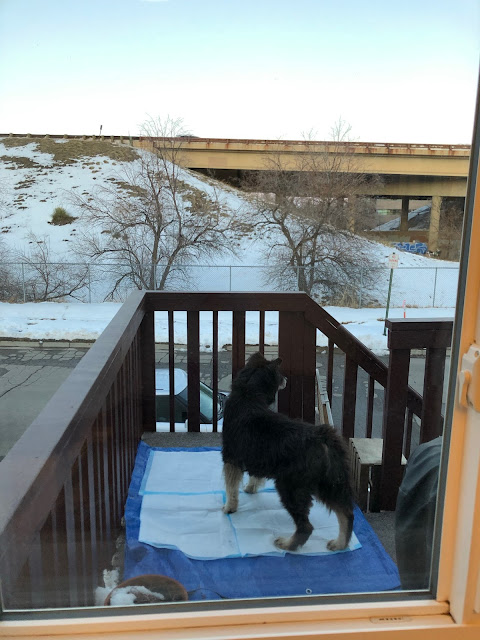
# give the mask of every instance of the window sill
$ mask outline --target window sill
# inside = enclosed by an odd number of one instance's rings
[[[41,620],[13,620],[0,623],[0,638],[38,638],[46,635],[50,637],[87,638],[102,634],[102,640],[107,640],[149,637],[161,633],[162,640],[186,638],[204,639],[213,637],[217,639],[292,638],[336,637],[362,639],[375,637],[390,638],[418,638],[422,640],[438,640],[456,638],[467,640],[479,638],[479,627],[474,625],[457,625],[450,616],[448,604],[429,600],[405,603],[384,602],[373,605],[353,604],[245,609],[234,611],[188,611],[161,614],[125,615],[94,617],[72,618]]]

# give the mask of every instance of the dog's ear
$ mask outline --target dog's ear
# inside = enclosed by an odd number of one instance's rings
[[[276,366],[279,367],[282,363],[282,359],[280,358],[274,359],[276,360],[271,361],[271,364]]]
[[[247,362],[247,365],[251,367],[257,367],[265,365],[268,362],[260,352],[256,352],[250,356]]]

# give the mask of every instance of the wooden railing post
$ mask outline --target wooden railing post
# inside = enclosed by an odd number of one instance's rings
[[[395,510],[398,490],[403,476],[402,460],[405,414],[408,392],[408,382],[410,355],[410,349],[395,349],[390,346],[390,354],[384,407],[382,431],[383,435],[383,459],[380,484],[380,510]]]
[[[420,439],[420,443],[427,442],[442,434],[443,429],[442,410],[442,402],[444,379],[446,352],[446,347],[440,348],[428,348],[426,354],[424,384],[424,400],[422,409]]]
[[[316,361],[316,328],[307,321],[303,315],[303,414],[302,416],[304,421],[315,424],[315,393]]]
[[[236,378],[237,373],[245,366],[246,355],[245,350],[245,325],[246,317],[245,310],[237,310],[233,310],[232,339],[232,380]]]
[[[154,324],[154,311],[147,311],[140,325],[141,339],[141,350],[142,356],[141,360],[142,382],[142,409],[143,427],[144,431],[156,431],[155,402],[155,347]]]
[[[303,409],[302,389],[303,363],[303,314],[297,312],[281,311],[279,315],[279,328],[278,332],[279,356],[282,360],[281,370],[288,380],[286,388],[278,393],[278,410],[283,413],[293,418],[302,418]]]
[[[199,345],[200,319],[198,311],[187,311],[187,364],[188,386],[188,432],[200,432],[200,364],[199,353],[200,349]]]
[[[446,350],[450,346],[454,321],[447,319],[418,319],[414,320],[392,319],[385,322],[389,330],[388,341],[390,356],[385,397],[383,425],[383,459],[381,479],[381,509],[395,510],[397,493],[402,479],[403,472],[401,460],[403,446],[408,393],[408,375],[411,349],[426,349],[426,356],[421,421],[420,442],[426,442],[441,434],[442,425],[441,421],[442,399]],[[407,433],[407,453],[410,447],[411,433]]]
[[[279,355],[282,359],[281,371],[288,379],[287,387],[279,393],[278,402],[278,410],[294,418],[299,418],[312,423],[315,421],[315,380],[316,358],[316,328],[305,320],[304,314],[300,311],[296,312],[282,311],[279,315]]]
[[[346,353],[345,360],[343,395],[342,428],[342,434],[347,441],[351,438],[355,436],[355,421],[356,411],[357,389],[358,366],[353,359]]]

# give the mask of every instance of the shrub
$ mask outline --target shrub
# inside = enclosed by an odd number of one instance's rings
[[[62,207],[56,207],[52,215],[51,224],[59,226],[69,224],[76,220],[76,218],[68,214],[66,210]]]

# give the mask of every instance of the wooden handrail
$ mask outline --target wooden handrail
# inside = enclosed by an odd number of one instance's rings
[[[107,394],[123,364],[131,343],[137,334],[144,315],[144,295],[142,291],[132,295],[119,311],[102,334],[50,400],[45,407],[7,454],[0,464],[0,485],[2,489],[2,498],[0,514],[0,567],[4,589],[8,584],[7,580],[11,576],[18,575],[31,550],[34,536],[41,528],[70,475],[75,461],[79,455]]]
[[[352,334],[338,321],[310,298],[307,299],[306,318],[334,343],[339,349],[348,354],[350,358],[377,382],[385,388],[387,384],[388,366],[377,357],[374,353]],[[407,400],[409,409],[416,415],[421,416],[423,402],[423,398],[416,390],[409,386]]]
[[[146,303],[145,310],[150,311],[281,311],[303,311],[307,303],[310,299],[306,293],[300,292],[271,293],[259,292],[187,292],[161,292],[149,290],[145,292]]]

